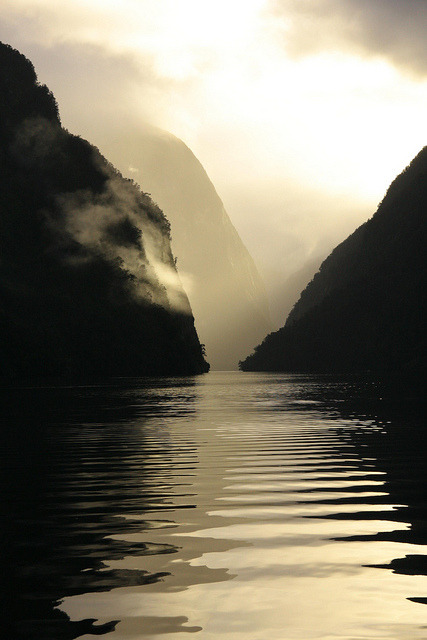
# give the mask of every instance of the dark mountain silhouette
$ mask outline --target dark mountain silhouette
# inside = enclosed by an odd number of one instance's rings
[[[389,376],[400,373],[418,379],[424,374],[425,359],[426,263],[425,259],[427,207],[427,147],[425,147],[404,171],[393,182],[374,216],[338,246],[322,264],[320,270],[304,290],[299,300],[289,315],[284,327],[268,336],[240,365],[243,370],[318,371],[362,372],[368,370]]]
[[[270,306],[272,313],[275,318],[279,319],[276,326],[280,326],[287,317],[300,297],[301,292],[313,278],[316,273],[319,269],[322,262],[327,254],[325,250],[323,257],[318,256],[307,260],[300,269],[290,274],[281,284],[274,294],[274,299]]]
[[[207,370],[188,301],[179,281],[170,245],[170,225],[163,213],[133,182],[124,178],[92,145],[62,128],[55,99],[47,87],[39,84],[32,64],[19,52],[6,45],[0,44],[0,376],[8,379],[19,376],[74,374],[102,375],[191,374]]]
[[[136,128],[120,124],[106,132],[97,134],[97,143],[125,175],[136,177],[165,213],[171,224],[172,246],[177,259],[177,266],[192,307],[199,336],[205,345],[209,361],[214,369],[236,369],[238,361],[272,328],[264,286],[254,263],[227,214],[223,204],[201,163],[181,140],[162,130],[147,126]]]

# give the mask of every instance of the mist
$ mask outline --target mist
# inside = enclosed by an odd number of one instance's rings
[[[202,8],[191,0],[176,5],[168,0],[160,2],[123,0],[113,7],[78,2],[59,8],[48,0],[20,1],[2,3],[0,37],[21,49],[35,63],[41,80],[55,92],[65,128],[93,142],[107,158],[113,149],[120,170],[147,191],[146,177],[127,155],[129,138],[152,127],[169,132],[183,141],[201,163],[262,278],[268,296],[273,326],[281,326],[299,294],[293,283],[309,280],[324,256],[375,211],[392,179],[418,151],[426,126],[427,83],[422,71],[422,57],[411,65],[408,57],[414,16],[420,9],[419,2],[409,3],[418,10],[399,26],[399,17],[409,4],[381,2],[358,12],[356,3],[327,0],[320,2],[265,1],[204,3]],[[178,255],[179,277],[190,295],[195,286],[193,275]],[[175,272],[161,273],[156,276],[180,286]],[[422,27],[416,30],[411,51],[420,48]],[[130,260],[129,249],[120,248],[121,257]],[[389,40],[390,24],[396,37]],[[419,25],[423,24],[425,14],[422,10]]]
[[[278,640],[380,637],[425,640],[425,520],[425,370],[427,158],[427,47],[427,2],[417,0],[75,0],[1,0],[0,9],[0,377],[2,393],[2,543],[8,612],[2,624],[6,638],[56,640],[106,635],[110,638],[177,637],[198,632],[203,640]]]
[[[265,277],[271,270],[268,255],[293,254],[295,259],[290,269],[299,270],[311,256],[313,243],[323,243],[321,254],[375,209],[391,180],[419,149],[420,132],[425,132],[424,107],[427,97],[426,80],[412,77],[401,65],[393,66],[392,46],[383,46],[382,58],[361,53],[354,44],[358,32],[340,29],[340,41],[330,42],[331,24],[325,17],[332,6],[339,24],[351,24],[353,3],[315,3],[265,2],[235,3],[236,9],[208,2],[199,11],[188,1],[181,3],[179,16],[169,1],[162,12],[157,2],[119,2],[116,11],[110,7],[99,12],[95,5],[86,14],[78,2],[61,10],[48,2],[32,2],[24,17],[25,0],[15,3],[6,2],[2,5],[0,36],[27,54],[35,63],[42,81],[52,88],[61,106],[63,124],[70,130],[96,142],[98,134],[105,138],[112,124],[123,121],[137,129],[147,123],[167,131],[182,139],[200,160],[214,184],[232,220]],[[303,47],[307,34],[301,17],[309,16],[325,36],[315,51]],[[365,24],[380,25],[376,12],[360,12]],[[285,238],[283,231],[301,219],[303,224],[292,229],[293,240]],[[396,11],[381,2],[382,19]],[[317,237],[320,226],[323,236],[335,236],[330,242]],[[296,235],[300,240],[300,258],[294,250]],[[279,261],[276,268],[290,274],[286,265]],[[270,239],[259,248],[262,236]],[[335,232],[336,224],[343,227],[342,233]]]
[[[200,162],[183,142],[167,132],[149,126],[129,127],[123,122],[110,128],[108,132],[99,132],[96,139],[102,152],[127,176],[141,183],[168,218],[171,225],[171,243],[180,280],[189,298],[201,342],[205,344],[207,357],[214,369],[227,370],[236,369],[239,361],[272,327],[265,288],[255,265],[231,221],[222,201]]]
[[[106,162],[97,150],[93,149],[93,163],[106,180],[99,194],[90,189],[80,189],[70,193],[65,192],[55,196],[56,213],[54,217],[46,212],[47,224],[60,237],[65,235],[74,239],[79,245],[87,250],[87,256],[79,257],[64,255],[62,259],[73,263],[90,260],[90,256],[101,255],[114,264],[119,264],[130,276],[131,290],[136,299],[149,300],[154,303],[190,315],[191,310],[165,237],[169,234],[169,224],[162,211],[154,206],[149,196],[139,190],[131,180],[124,180],[114,167]],[[48,165],[64,154],[64,132],[58,125],[43,118],[27,118],[17,131],[13,147],[13,154],[28,171],[37,171],[39,166]]]

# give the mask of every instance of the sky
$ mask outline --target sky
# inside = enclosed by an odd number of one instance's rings
[[[40,81],[47,84],[58,100],[63,126],[96,144],[97,136],[121,120],[136,128],[147,122],[179,136],[199,158],[213,182],[233,222],[271,289],[315,257],[323,255],[372,215],[390,183],[425,144],[427,123],[427,2],[423,0],[71,0],[60,3],[55,0],[2,0],[0,7],[0,39],[21,51],[33,61]]]

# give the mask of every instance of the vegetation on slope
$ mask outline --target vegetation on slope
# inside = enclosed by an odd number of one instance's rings
[[[87,142],[61,128],[56,102],[50,91],[38,83],[32,64],[21,54],[7,45],[0,46],[0,376],[7,378],[19,376],[77,374],[127,375],[200,373],[207,370],[187,299],[180,285],[170,247],[169,223],[158,207],[130,181],[125,179]]]
[[[243,370],[341,372],[377,371],[386,374],[399,371],[419,376],[424,372],[425,342],[424,322],[426,307],[426,263],[425,259],[427,196],[427,146],[417,156],[400,176],[395,179],[374,216],[337,247],[323,263],[319,271],[302,293],[299,300],[290,314],[284,327],[268,336],[240,365]]]
[[[239,359],[271,329],[268,304],[263,283],[252,259],[232,223],[216,190],[200,162],[183,142],[169,133],[148,126],[138,129],[118,123],[113,135],[111,130],[98,137],[101,148],[109,151],[107,155],[128,177],[140,175],[145,187],[166,214],[171,224],[173,251],[177,258],[177,267],[187,291],[194,314],[199,335],[206,348],[209,360],[213,369],[226,370],[235,369]]]

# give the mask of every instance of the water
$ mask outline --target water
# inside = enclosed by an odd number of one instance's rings
[[[376,384],[316,377],[242,373],[213,373],[197,378],[157,380],[121,380],[102,385],[19,389],[2,393],[1,499],[3,596],[2,633],[7,639],[56,640],[102,636],[115,640],[156,638],[187,639],[190,633],[204,640],[339,640],[386,639],[409,640],[427,638],[427,596],[425,442],[423,435],[425,410],[417,401],[379,400]]]

